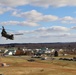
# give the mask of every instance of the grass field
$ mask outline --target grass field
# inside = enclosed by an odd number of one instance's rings
[[[37,61],[31,62],[27,61],[27,59],[31,58],[29,57],[25,57],[27,56],[19,57],[21,56],[17,57],[8,56],[6,57],[0,57],[0,63],[5,63],[9,65],[10,66],[6,66],[4,67],[0,66],[0,74],[7,75],[76,75],[76,61],[69,61],[57,60],[57,57],[56,60],[46,60],[34,59]]]

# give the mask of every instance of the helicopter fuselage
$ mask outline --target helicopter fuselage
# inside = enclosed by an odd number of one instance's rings
[[[13,34],[9,35],[11,34],[2,34],[2,37],[5,37],[7,39],[14,40],[14,38]]]
[[[1,33],[2,37],[5,37],[7,39],[13,40],[14,38],[13,34],[7,34],[7,33],[4,28],[5,27],[1,27],[3,28]]]

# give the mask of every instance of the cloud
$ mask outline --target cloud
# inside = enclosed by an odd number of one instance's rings
[[[33,2],[32,0],[32,5],[38,6],[41,7],[39,6],[43,7],[47,7],[46,8],[51,6],[54,7],[60,7],[68,5],[67,4],[67,0],[34,0]]]
[[[0,15],[6,13],[4,12],[12,11],[16,10],[16,9],[9,7],[0,7]]]
[[[76,30],[76,26],[72,27],[71,28],[71,29]]]
[[[74,20],[71,16],[65,16],[65,17],[61,19],[67,21],[70,20],[68,21]]]
[[[27,39],[29,39],[30,41],[31,42],[51,42],[49,41],[53,42],[52,41],[54,42],[59,41],[57,42],[64,41],[62,42],[67,41],[71,39],[72,42],[73,40],[76,36],[76,34],[70,32],[70,28],[65,27],[61,26],[52,26],[50,27],[42,27],[35,30],[25,31],[20,31],[20,33],[24,33],[26,35],[22,38]],[[31,37],[33,39],[31,40],[30,39]],[[26,38],[26,36],[27,36],[27,37]]]
[[[33,10],[29,11],[20,13],[15,11],[15,12],[12,13],[13,16],[20,17],[24,18],[31,21],[37,21],[35,22],[42,20],[42,14],[36,11],[36,10]]]
[[[74,18],[70,16],[66,16],[60,19],[62,23],[68,23],[66,24],[76,23],[76,18]]]
[[[31,43],[31,42],[52,42],[52,41],[55,42],[57,41],[60,42],[60,41],[63,41],[63,42],[67,40],[68,41],[68,38],[70,40],[71,39],[71,41],[76,40],[74,38],[76,38],[76,34],[73,33],[70,33],[70,30],[69,30],[71,28],[63,27],[63,26],[51,26],[51,27],[42,27],[35,30],[29,30],[27,31],[25,30],[23,31],[23,30],[22,31],[18,31],[19,33],[23,33],[24,35],[23,35],[19,37],[19,36],[16,37],[15,35],[15,40],[13,42],[24,42],[25,43],[25,42],[30,42]],[[22,41],[21,39],[23,39]],[[63,39],[64,38],[64,39]],[[20,41],[21,40],[21,41]]]
[[[61,18],[55,15],[50,15],[52,14],[48,15],[45,15],[35,10],[30,10],[32,11],[23,12],[19,12],[15,11],[11,14],[14,16],[23,18],[28,21],[35,22],[47,22],[60,21],[61,23],[72,24],[76,24],[76,18],[70,16],[66,16],[62,17]]]
[[[68,28],[61,26],[54,26],[47,28],[43,27],[36,30],[34,31],[39,32],[51,32],[49,33],[56,32],[65,32],[69,31],[69,28]]]
[[[30,26],[38,26],[38,24],[34,22],[24,21],[21,22],[17,21],[8,21],[4,22],[1,22],[0,24],[3,25],[17,25]]]
[[[56,31],[60,32],[61,30],[63,32],[64,30],[64,32],[69,30],[70,29],[62,26],[54,26],[50,28],[50,30],[58,32]]]
[[[55,41],[56,43],[58,37],[58,42],[61,38],[63,42],[63,40],[68,40],[70,38],[71,39],[76,37],[76,34],[73,34],[69,32],[63,32],[59,33],[59,32],[54,33],[50,33],[46,32],[45,35],[43,31],[43,33],[37,31],[36,33],[36,29],[33,33],[33,31],[26,31],[25,35],[27,36],[22,37],[30,40],[30,38],[35,39],[32,41],[36,40],[35,43],[36,42],[45,41],[45,40],[49,41],[53,41],[53,43]],[[41,41],[36,41],[39,40]],[[64,38],[66,39],[63,39]],[[53,39],[54,39],[55,40],[53,40]]]
[[[29,31],[25,31],[23,30],[18,32],[22,33],[29,34],[37,36],[38,35],[51,35],[49,34],[54,35],[54,34],[57,35],[67,33],[69,30],[70,29],[62,26],[54,26],[50,27],[47,27],[49,28],[42,27],[35,30]]]
[[[40,35],[41,38],[46,38],[57,37],[70,37],[71,35],[72,34],[65,32],[67,33],[63,33],[55,34],[50,34]]]
[[[54,21],[58,20],[58,17],[53,15],[43,15],[42,13],[38,12],[35,10],[30,10],[32,11],[22,12],[20,13],[15,11],[15,12],[12,13],[13,16],[20,17],[24,18],[30,21],[37,22],[42,21],[46,22],[50,21]]]
[[[74,18],[70,16],[66,16],[61,18],[55,15],[50,15],[52,14],[48,15],[45,15],[35,10],[30,10],[32,11],[23,12],[19,12],[15,11],[11,14],[14,16],[23,18],[28,21],[35,22],[47,22],[60,21],[61,23],[72,24],[72,23],[75,24],[76,22],[76,18]]]
[[[69,32],[70,31],[69,28],[63,27],[63,26],[51,26],[51,27],[42,27],[34,30],[28,30],[26,31],[26,30],[20,30],[20,31],[18,31],[19,33],[23,33],[24,35],[23,35],[23,38],[29,39],[28,38],[33,38],[33,39],[36,39],[36,38],[41,40],[42,39],[43,40],[45,37],[46,39],[48,38],[51,39],[51,38],[54,38],[57,39],[59,36],[61,39],[62,37],[70,37],[71,36],[71,33]],[[43,39],[42,39],[43,38]]]
[[[22,1],[18,0],[0,0],[0,5],[5,6],[15,7],[25,5],[29,4],[27,5],[32,5],[42,7],[50,7],[50,6],[54,7],[58,7],[71,6],[76,6],[76,0],[20,0]]]
[[[0,5],[3,6],[15,7],[24,5],[28,4],[28,0],[20,0],[22,1],[18,0],[0,0]]]

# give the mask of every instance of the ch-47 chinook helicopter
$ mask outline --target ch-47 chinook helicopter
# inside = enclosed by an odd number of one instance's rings
[[[18,34],[8,34],[5,29],[3,25],[2,28],[1,36],[6,38],[7,39],[14,40],[14,35],[24,35],[22,33]]]

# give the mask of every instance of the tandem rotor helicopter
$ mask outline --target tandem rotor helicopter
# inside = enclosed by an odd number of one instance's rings
[[[2,28],[1,36],[6,38],[7,39],[14,40],[14,35],[23,35],[23,33],[15,34],[8,34],[5,29],[3,25],[1,29],[0,27],[1,30]]]

